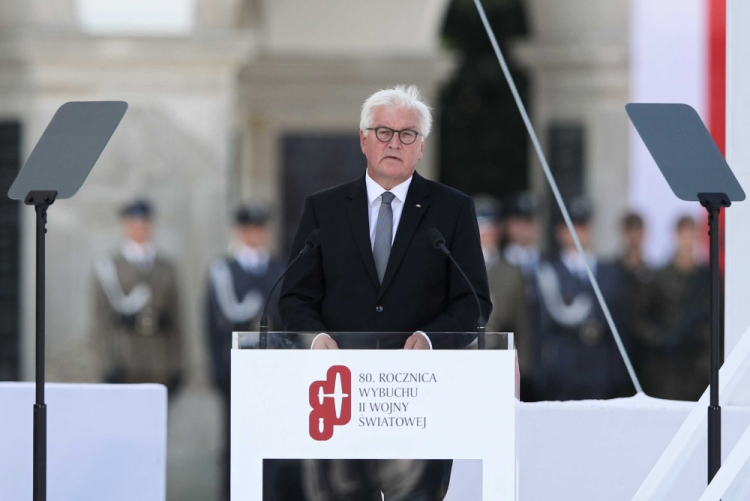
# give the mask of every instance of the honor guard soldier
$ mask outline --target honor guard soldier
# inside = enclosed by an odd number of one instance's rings
[[[493,309],[486,325],[486,332],[513,332],[515,344],[518,354],[522,385],[531,378],[531,351],[532,335],[526,296],[526,281],[520,268],[508,262],[500,251],[500,242],[502,237],[501,210],[500,203],[488,196],[477,196],[474,201],[484,259],[487,270],[490,293]],[[525,397],[525,386],[522,386],[522,398]]]
[[[537,204],[532,194],[525,192],[511,197],[504,208],[503,217],[503,230],[505,242],[502,253],[506,261],[520,268],[529,281],[533,282],[540,259],[540,254],[538,246]]]
[[[103,370],[102,379],[110,383],[159,383],[167,386],[172,397],[181,380],[183,372],[182,337],[180,326],[179,289],[174,265],[160,254],[152,243],[152,206],[146,200],[138,200],[124,207],[121,213],[125,241],[117,252],[99,255],[94,262],[94,330],[99,357]]]
[[[232,332],[257,330],[264,305],[272,286],[284,270],[284,263],[272,257],[270,251],[271,231],[268,225],[270,218],[268,210],[259,206],[249,205],[237,209],[234,218],[234,237],[231,254],[213,262],[209,269],[206,317],[207,335],[213,382],[222,397],[225,427],[224,442],[225,494],[228,494],[229,469],[230,391],[231,387],[230,358]],[[281,327],[277,306],[279,288],[268,304],[270,330]]]
[[[606,399],[623,396],[632,391],[625,367],[589,280],[582,257],[576,249],[573,237],[560,217],[554,229],[559,251],[555,256],[540,263],[537,278],[542,307],[540,375],[541,397],[546,400]],[[586,259],[597,279],[604,298],[617,326],[621,320],[620,278],[617,265],[598,260],[590,250],[591,236],[590,222],[591,210],[586,200],[578,199],[570,203],[569,214],[586,255]]]
[[[503,209],[502,218],[502,236],[505,244],[502,249],[502,257],[508,262],[521,270],[525,279],[525,306],[530,320],[529,333],[525,339],[518,339],[519,363],[521,367],[521,398],[525,401],[534,401],[540,398],[536,389],[539,368],[542,309],[538,291],[536,276],[540,260],[540,254],[538,246],[539,225],[537,219],[537,204],[533,194],[526,192],[522,192],[509,198]],[[527,353],[520,353],[524,348]],[[526,369],[522,368],[525,361]]]

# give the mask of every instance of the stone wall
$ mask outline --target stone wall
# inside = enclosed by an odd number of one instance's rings
[[[572,124],[584,126],[584,192],[595,208],[594,227],[594,245],[597,252],[606,255],[615,254],[620,247],[619,220],[628,207],[628,119],[624,109],[629,97],[629,0],[527,0],[532,36],[516,47],[515,54],[520,62],[530,70],[532,84],[531,117],[544,149],[548,154],[547,129],[551,124]],[[531,179],[534,191],[544,197],[549,193],[548,184],[535,152],[530,150]]]

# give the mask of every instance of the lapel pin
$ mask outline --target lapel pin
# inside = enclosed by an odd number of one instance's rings
[[[421,208],[421,204],[416,204],[416,207]]]

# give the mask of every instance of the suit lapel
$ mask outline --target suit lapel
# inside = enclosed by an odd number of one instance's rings
[[[359,181],[354,184],[348,196],[347,205],[347,211],[350,224],[356,245],[360,253],[368,273],[376,289],[380,287],[373,256],[369,232],[369,221],[367,191],[364,178],[363,176]]]
[[[405,254],[421,219],[429,206],[429,189],[425,180],[415,172],[407,194],[397,231],[378,297],[380,299],[394,276]]]

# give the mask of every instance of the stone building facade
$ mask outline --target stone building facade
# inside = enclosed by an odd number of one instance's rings
[[[441,47],[440,31],[449,0],[387,0],[373,3],[347,0],[158,0],[137,3],[144,11],[133,12],[134,2],[107,0],[116,15],[107,17],[95,0],[0,0],[0,120],[20,123],[22,158],[26,158],[59,105],[71,100],[125,100],[130,109],[82,189],[73,199],[57,201],[49,211],[47,254],[47,364],[49,381],[95,381],[96,363],[89,344],[91,262],[97,252],[113,248],[119,243],[118,208],[136,196],[147,196],[157,205],[157,244],[177,262],[182,285],[191,382],[179,409],[205,412],[172,413],[178,421],[170,424],[170,434],[192,439],[169,450],[185,470],[200,471],[195,454],[218,446],[218,434],[195,431],[218,423],[218,411],[207,386],[202,309],[207,264],[227,249],[231,208],[243,200],[270,203],[276,211],[277,249],[284,251],[286,235],[281,230],[298,216],[293,200],[302,196],[296,178],[324,176],[327,164],[356,157],[359,111],[364,97],[381,88],[398,83],[418,84],[428,101],[436,104],[439,85],[450,77],[455,58]],[[596,239],[599,247],[610,252],[616,244],[613,224],[627,203],[627,122],[622,110],[628,95],[627,0],[526,0],[533,36],[519,44],[513,55],[531,71],[533,116],[544,145],[547,131],[554,124],[575,124],[584,130],[582,165],[586,191],[598,206]],[[34,378],[34,211],[22,206],[20,228],[20,378]],[[169,473],[183,482],[170,486],[170,499],[210,499],[190,477]],[[434,130],[419,169],[426,177],[437,178],[435,146],[441,134]],[[532,185],[539,194],[546,193],[546,184],[532,156]],[[318,139],[329,145],[323,153],[310,146]]]

